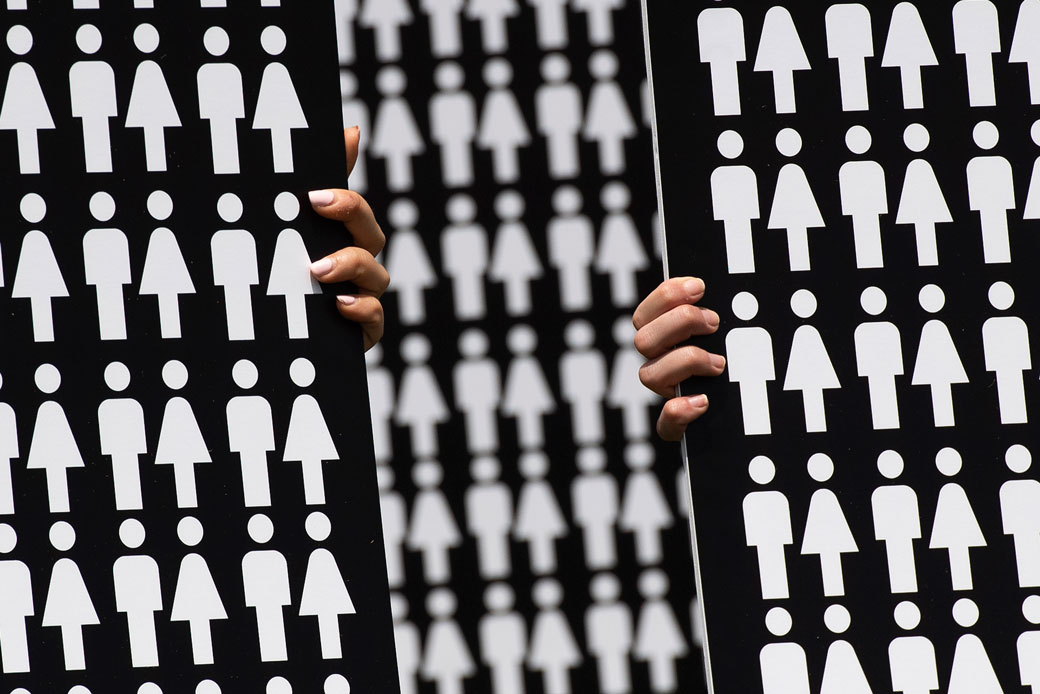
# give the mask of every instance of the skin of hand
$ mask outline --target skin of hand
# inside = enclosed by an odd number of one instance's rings
[[[708,398],[702,394],[676,398],[676,386],[692,376],[717,376],[725,369],[725,358],[691,345],[675,346],[692,337],[712,334],[718,329],[719,317],[714,311],[697,305],[704,296],[705,284],[701,279],[692,277],[678,277],[664,281],[640,303],[633,315],[633,323],[637,331],[634,342],[636,348],[647,360],[639,370],[640,381],[649,389],[668,399],[663,407],[657,423],[657,431],[662,438],[669,441],[680,440],[688,424],[702,415],[708,409]]]
[[[337,296],[337,309],[344,318],[360,323],[363,333],[365,351],[381,340],[384,330],[384,315],[380,298],[391,280],[386,270],[375,258],[385,245],[385,237],[368,203],[356,192],[340,189],[310,191],[309,198],[313,208],[321,216],[343,223],[354,239],[355,245],[342,249],[314,262],[310,268],[312,275],[322,283],[352,282],[358,289],[358,294]],[[355,126],[344,131],[349,174],[357,160],[361,130]]]

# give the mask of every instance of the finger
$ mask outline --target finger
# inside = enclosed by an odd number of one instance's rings
[[[364,349],[368,350],[382,338],[384,330],[384,313],[379,299],[373,296],[361,295],[345,295],[337,297],[337,309],[343,317],[359,324],[362,329],[364,340]]]
[[[637,330],[656,318],[678,305],[695,303],[703,297],[705,289],[704,283],[701,279],[692,277],[671,278],[662,283],[641,302],[633,314],[633,323]]]
[[[637,331],[634,340],[635,347],[645,358],[652,359],[659,356],[690,337],[715,333],[719,324],[719,316],[714,311],[684,303],[671,309],[645,325]]]
[[[666,398],[673,396],[675,387],[689,378],[696,376],[710,377],[719,375],[725,367],[724,357],[710,353],[700,348],[692,346],[684,346],[668,352],[661,356],[645,363],[639,370],[639,376],[642,383],[647,387]]]
[[[346,151],[348,176],[353,170],[359,155],[360,131],[359,125],[344,130],[344,135]]]
[[[323,217],[342,222],[353,237],[355,245],[364,249],[376,256],[385,246],[385,237],[370,206],[364,198],[355,192],[341,189],[327,189],[309,192],[309,198],[315,211]]]
[[[702,415],[708,408],[708,398],[704,395],[693,395],[695,396],[671,398],[663,407],[657,423],[657,431],[661,438],[667,441],[677,441],[681,439],[688,425]]]
[[[385,268],[377,262],[367,250],[349,246],[313,263],[310,268],[312,275],[322,283],[353,282],[363,293],[379,296],[384,292],[389,284],[389,276]]]

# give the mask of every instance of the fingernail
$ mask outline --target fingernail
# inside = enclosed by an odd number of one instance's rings
[[[720,369],[724,368],[726,363],[726,359],[721,355],[711,354],[711,362],[714,367]]]
[[[316,277],[321,277],[329,273],[333,269],[334,263],[330,258],[325,258],[313,263],[310,267],[311,273]]]
[[[692,406],[699,409],[707,407],[708,403],[708,399],[706,395],[702,394],[691,396],[688,399],[688,400]]]
[[[350,306],[354,304],[358,301],[357,297],[350,295],[341,295],[336,297],[338,301],[345,306]]]
[[[309,200],[314,207],[325,207],[331,204],[335,198],[333,191],[329,190],[316,190],[308,193]]]
[[[714,311],[709,309],[702,309],[703,314],[706,324],[710,327],[715,328],[719,326],[720,322],[720,318],[718,314]]]
[[[356,126],[352,126],[351,130],[355,130],[356,131],[360,134],[360,132],[361,130],[359,125],[354,125]]]
[[[689,296],[699,295],[704,293],[705,289],[705,283],[699,278],[693,278],[688,280],[683,284],[683,288]]]

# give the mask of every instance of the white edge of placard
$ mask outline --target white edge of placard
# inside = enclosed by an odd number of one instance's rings
[[[641,0],[643,31],[650,110],[650,119],[657,194],[660,243],[664,280],[669,279],[668,249],[664,207],[664,202],[653,75],[648,16],[648,0]],[[688,487],[687,501],[689,524],[697,597],[697,607],[701,620],[701,636],[704,671],[709,694],[715,694],[715,690],[707,634],[707,620],[704,608],[704,594],[700,566],[700,559],[696,540],[697,536],[693,503],[692,479],[689,456],[685,434],[681,440],[680,448]],[[676,396],[681,395],[681,388],[676,386]],[[696,629],[697,625],[691,625],[691,629]]]

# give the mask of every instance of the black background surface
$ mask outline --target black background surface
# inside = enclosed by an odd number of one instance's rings
[[[990,284],[1003,279],[1016,290],[1016,303],[1006,314],[1030,319],[1039,310],[1034,258],[1040,249],[1036,222],[1021,219],[1037,147],[1029,133],[1040,108],[1031,106],[1025,64],[1007,64],[1019,3],[999,3],[1002,51],[994,56],[997,107],[969,107],[964,57],[955,53],[950,2],[917,3],[940,65],[923,69],[924,110],[904,110],[898,69],[880,67],[894,2],[869,2],[876,56],[866,60],[870,110],[845,113],[841,108],[837,62],[827,58],[823,3],[788,5],[813,70],[794,73],[798,113],[776,115],[771,73],[752,71],[767,2],[731,2],[743,17],[748,60],[739,64],[742,115],[715,117],[708,64],[700,63],[696,23],[700,11],[717,3],[661,0],[646,2],[670,274],[703,276],[709,289],[703,303],[718,310],[723,321],[717,334],[696,343],[722,355],[727,331],[745,324],[734,317],[729,304],[736,293],[749,290],[759,300],[759,315],[748,324],[765,327],[773,338],[777,379],[769,384],[772,436],[744,436],[738,389],[727,377],[684,384],[683,393],[707,393],[713,404],[687,435],[709,656],[715,692],[762,692],[758,654],[771,641],[796,641],[806,649],[813,690],[820,684],[828,645],[836,638],[823,625],[823,612],[832,603],[848,607],[853,625],[842,637],[853,644],[875,691],[891,691],[887,644],[904,633],[893,623],[892,610],[902,600],[913,600],[923,612],[919,633],[935,643],[941,690],[946,691],[956,639],[968,630],[982,638],[1005,692],[1020,692],[1015,641],[1019,634],[1032,628],[1022,617],[1021,604],[1030,591],[1019,589],[1011,538],[1002,534],[998,487],[1013,476],[1003,462],[1007,447],[1017,442],[1037,451],[1033,425],[1001,425],[993,376],[983,365],[982,321],[999,313],[986,301]],[[790,501],[795,542],[786,548],[791,597],[781,601],[762,601],[755,550],[745,544],[741,501],[759,486],[748,479],[747,464],[756,455],[768,455],[778,467],[774,484]],[[901,453],[907,469],[896,482],[911,485],[918,494],[924,539],[915,541],[919,593],[890,595],[884,545],[874,539],[869,495],[885,481],[876,469],[877,455],[888,448]],[[828,432],[806,434],[800,392],[781,390],[793,333],[801,323],[788,306],[792,292],[805,288],[815,293],[820,307],[810,322],[820,330],[843,388],[825,391]],[[890,320],[900,328],[906,375],[897,378],[901,429],[873,431],[866,382],[857,376],[853,336],[856,325],[869,320]],[[727,275],[722,223],[713,221],[709,177],[716,166],[749,164],[758,176],[761,219],[752,222],[757,272]],[[1004,155],[1014,166],[1017,210],[1009,211],[1012,264],[984,265],[978,214],[969,210],[965,166],[978,154]],[[841,215],[838,167],[852,159],[873,159],[885,167],[890,213],[881,217],[884,269],[857,270],[850,219]],[[837,493],[861,551],[843,555],[846,598],[824,599],[817,556],[798,554],[811,493],[823,485]],[[952,480],[966,489],[989,546],[971,550],[974,591],[952,592],[947,551],[927,549],[939,488]],[[827,227],[809,230],[812,271],[790,272],[785,231],[766,229],[777,172],[789,160],[805,168]],[[934,427],[929,388],[909,385],[923,323],[934,317],[947,323],[971,383],[952,386],[957,428]],[[906,164],[921,156],[932,163],[955,221],[937,226],[940,266],[918,267],[913,226],[894,224]],[[788,638],[774,639],[764,627],[764,616],[775,605],[793,614],[794,626]],[[951,607],[962,596],[976,601],[982,614],[976,627],[965,631],[952,620]],[[964,457],[962,473],[950,480],[935,470],[934,455],[943,447],[954,447]],[[835,460],[832,482],[819,486],[806,474],[806,460],[819,451]],[[981,152],[972,141],[972,128],[983,119],[997,124],[1002,138],[993,152]],[[727,129],[737,130],[745,141],[744,155],[730,163],[717,152],[716,138]],[[802,153],[790,160],[776,152],[775,136],[784,127],[796,128],[804,142]],[[860,292],[877,285],[888,295],[888,309],[876,319],[861,311]],[[844,141],[848,127],[864,125],[873,135],[873,146],[863,157],[849,153]],[[932,142],[923,154],[912,153],[902,144],[903,131],[911,122],[924,124]],[[946,308],[933,317],[918,305],[918,291],[933,282],[946,293]],[[1034,414],[1038,395],[1036,370],[1025,371],[1027,405]]]
[[[371,152],[374,124],[362,132],[362,156],[368,159],[368,187],[364,192],[388,233],[388,254],[396,240],[387,209],[397,198],[413,200],[421,211],[418,229],[437,276],[437,285],[424,291],[427,317],[419,326],[402,326],[394,282],[382,299],[388,320],[379,362],[399,386],[408,366],[398,351],[404,338],[415,332],[429,339],[433,348],[429,363],[453,416],[438,427],[438,457],[446,473],[440,487],[462,529],[463,545],[451,551],[452,576],[448,587],[460,598],[456,619],[479,669],[463,683],[468,694],[493,691],[489,668],[480,659],[479,621],[488,613],[482,598],[489,583],[474,570],[480,553],[473,535],[465,531],[465,496],[473,484],[464,419],[456,406],[452,371],[463,360],[457,344],[464,331],[477,327],[489,336],[489,354],[505,376],[514,357],[507,346],[507,330],[518,324],[530,325],[539,335],[535,355],[556,401],[556,410],[543,418],[546,439],[542,449],[550,461],[549,480],[568,525],[568,534],[557,542],[558,566],[553,577],[564,589],[563,609],[584,660],[571,674],[573,692],[599,692],[597,664],[583,620],[593,602],[588,590],[596,572],[585,564],[582,530],[575,519],[570,490],[579,473],[575,460],[581,447],[572,435],[572,408],[561,395],[559,360],[567,350],[563,330],[574,318],[588,321],[596,331],[595,350],[605,355],[608,371],[621,348],[611,336],[616,320],[630,322],[633,306],[612,303],[608,276],[591,272],[593,306],[570,311],[561,304],[558,272],[549,262],[546,226],[553,217],[552,193],[562,185],[574,185],[584,197],[583,213],[591,219],[598,238],[606,214],[599,197],[604,184],[617,180],[631,187],[632,201],[629,210],[648,255],[652,255],[656,235],[651,219],[657,209],[650,131],[641,111],[645,65],[639,2],[629,0],[613,10],[614,42],[596,44],[588,34],[586,13],[571,5],[567,9],[569,41],[557,50],[537,46],[535,8],[527,2],[518,3],[519,13],[508,21],[509,47],[500,52],[514,67],[511,86],[532,135],[532,145],[519,149],[521,180],[513,185],[495,181],[489,151],[473,146],[475,179],[470,186],[452,187],[441,179],[440,150],[431,134],[428,103],[437,91],[432,76],[443,61],[455,60],[467,73],[463,91],[474,96],[478,111],[489,91],[480,74],[491,55],[482,46],[479,20],[462,17],[462,54],[438,59],[431,50],[429,17],[421,0],[408,2],[415,19],[401,27],[402,56],[390,60],[376,56],[374,30],[355,21],[357,56],[345,63],[358,81],[357,101],[367,106],[373,119],[384,99],[375,85],[381,66],[398,63],[408,76],[407,99],[427,148],[415,158],[415,186],[397,193],[387,188],[384,160]],[[440,238],[447,224],[445,203],[455,192],[469,194],[478,206],[477,222],[486,230],[490,247],[501,223],[494,210],[494,198],[505,189],[518,190],[528,204],[524,219],[546,274],[531,282],[532,309],[514,317],[507,313],[501,283],[484,278],[488,311],[481,319],[461,318],[454,313],[451,281],[444,269]],[[555,179],[548,169],[545,138],[536,132],[535,93],[545,83],[540,74],[541,60],[550,53],[561,52],[572,63],[571,79],[587,102],[595,81],[587,68],[592,53],[604,48],[619,57],[618,83],[640,131],[625,143],[627,166],[619,175],[600,171],[596,143],[580,140],[581,174],[575,178]],[[664,550],[661,565],[671,584],[668,596],[691,652],[676,661],[678,692],[703,692],[702,662],[690,616],[694,593],[689,531],[680,511],[686,505],[675,484],[681,465],[677,445],[659,440],[651,430],[659,407],[649,406],[647,438],[657,452],[654,469],[676,522],[661,533]],[[426,635],[433,621],[424,603],[435,586],[425,581],[420,552],[404,551],[406,584],[397,590],[408,602],[408,620]],[[625,445],[644,440],[626,437],[619,408],[603,405],[605,428],[602,449],[607,458],[607,470],[622,491],[631,473],[624,461]],[[636,618],[644,602],[637,585],[642,568],[636,558],[632,534],[616,529],[618,565],[609,570],[621,580],[621,600]],[[412,509],[418,490],[412,479],[412,466],[424,459],[411,450],[409,427],[391,421],[394,488]],[[539,576],[530,566],[527,545],[513,537],[511,542],[513,570],[507,581],[516,593],[516,608],[530,628],[538,612],[531,595]],[[518,466],[524,452],[519,448],[515,419],[498,411],[501,477],[516,497],[525,483]],[[633,692],[652,691],[647,662],[631,658]],[[637,275],[640,297],[661,282],[662,267],[652,263]],[[530,694],[546,691],[541,672],[525,668],[525,688]],[[437,684],[418,677],[418,692],[435,694]]]
[[[262,692],[271,676],[285,676],[298,692],[316,692],[330,673],[346,675],[354,691],[394,692],[398,689],[360,334],[337,315],[333,295],[350,289],[326,286],[324,295],[307,297],[311,340],[288,340],[284,298],[265,294],[277,234],[289,225],[301,232],[313,259],[350,243],[343,226],[321,220],[308,209],[306,190],[346,186],[332,2],[283,3],[280,9],[233,1],[228,9],[159,0],[155,9],[136,10],[127,2],[103,2],[100,10],[71,10],[71,3],[31,2],[29,11],[0,11],[0,33],[19,23],[31,29],[35,46],[25,58],[36,69],[57,128],[40,132],[42,175],[18,175],[14,132],[0,132],[2,248],[7,291],[1,297],[0,328],[4,343],[2,398],[16,409],[21,457],[13,462],[16,516],[3,519],[19,532],[18,548],[4,559],[22,559],[32,570],[36,615],[28,620],[32,674],[2,676],[3,687],[58,692],[80,683],[96,691],[130,692],[150,680],[169,692],[193,691],[199,681],[212,678],[227,692]],[[156,557],[161,570],[164,611],[157,614],[160,668],[131,670],[125,616],[115,612],[111,563],[126,551],[118,539],[119,523],[130,516],[143,521],[149,536],[138,552]],[[137,513],[115,511],[109,458],[100,454],[96,407],[110,394],[103,381],[104,368],[111,360],[126,363],[134,378],[123,396],[138,399],[145,411],[149,453],[140,459],[145,509]],[[93,59],[108,61],[115,70],[120,115],[111,120],[114,174],[84,174],[81,121],[71,118],[67,69],[82,56],[75,45],[75,31],[87,21],[100,29],[105,43]],[[245,529],[253,512],[264,512],[274,520],[275,539],[263,548],[280,550],[288,558],[293,605],[285,609],[289,662],[259,663],[255,612],[243,603],[241,557],[255,547]],[[231,366],[244,357],[257,365],[261,379],[251,393],[266,396],[273,409],[277,449],[269,455],[273,507],[244,509],[238,455],[229,452],[225,409],[228,399],[242,393],[231,380]],[[103,624],[85,627],[87,671],[65,673],[58,629],[40,627],[51,566],[59,557],[46,538],[51,523],[70,521],[79,539],[68,555],[78,563]],[[49,514],[43,471],[24,469],[38,404],[48,399],[34,387],[33,373],[42,362],[57,365],[64,380],[53,398],[63,406],[87,466],[69,471],[71,514]],[[334,529],[326,545],[335,554],[358,613],[341,619],[344,658],[335,662],[321,660],[316,618],[297,616],[307,557],[317,546],[304,532],[304,519],[315,509],[328,513]],[[176,525],[185,514],[199,518],[207,534],[196,550],[207,559],[230,619],[212,622],[215,666],[193,666],[187,623],[168,621],[180,559],[188,550],[177,540]],[[318,378],[308,391],[319,400],[342,460],[324,464],[327,505],[304,506],[300,464],[280,462],[293,399],[302,392],[289,380],[289,364],[302,355],[314,362]],[[273,59],[260,48],[260,31],[275,23],[286,32],[289,47],[277,59],[288,66],[311,128],[293,132],[296,174],[272,174],[270,132],[250,128],[263,68]],[[124,288],[129,340],[100,342],[94,288],[84,283],[81,236],[93,226],[118,227],[129,238],[133,283]],[[196,72],[204,62],[233,61],[244,74],[246,117],[238,122],[242,175],[213,176],[208,123],[198,118]],[[252,291],[256,340],[228,342],[222,289],[213,285],[209,240],[218,229],[247,228],[256,240],[261,281]],[[22,236],[33,227],[48,234],[71,297],[54,301],[55,342],[33,343],[28,300],[9,298]],[[184,127],[166,130],[169,172],[146,173],[141,129],[123,128],[135,69],[144,57],[156,60],[163,68]],[[153,464],[165,402],[175,394],[190,400],[214,462],[196,467],[199,508],[177,510],[171,468]],[[156,297],[137,295],[150,233],[161,225],[174,230],[198,294],[180,297],[182,339],[160,339]],[[88,199],[99,189],[112,194],[118,209],[111,223],[98,225],[88,213]],[[142,21],[156,25],[162,40],[155,54],[142,56],[132,44],[133,29]],[[173,394],[161,381],[162,365],[171,358],[184,362],[191,376],[185,390]],[[18,212],[23,194],[37,192],[48,202],[47,217],[37,225],[27,225]],[[214,60],[202,47],[206,28],[220,25],[229,32],[232,47],[224,57]],[[300,219],[287,225],[273,213],[274,197],[286,189],[301,198]],[[228,226],[216,214],[216,200],[227,191],[241,197],[245,211],[241,222]],[[153,190],[165,190],[174,200],[173,217],[158,223],[147,214],[145,202]],[[5,74],[16,58],[4,47],[0,54],[0,74]]]

